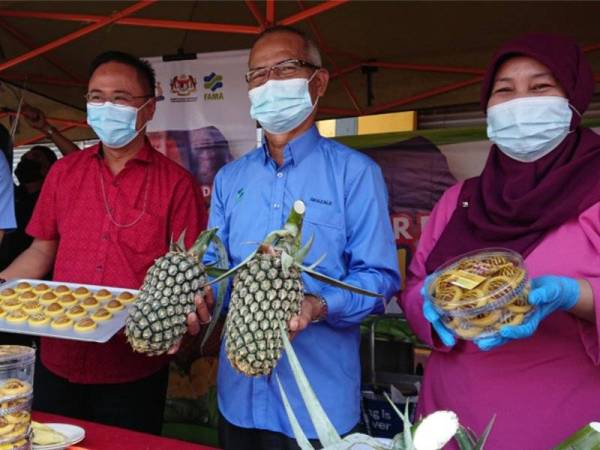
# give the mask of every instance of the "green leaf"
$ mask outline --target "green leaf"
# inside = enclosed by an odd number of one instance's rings
[[[360,288],[351,285],[317,272],[310,268],[297,263],[295,264],[298,268],[312,277],[318,280],[337,287],[341,288],[363,295],[374,297],[384,297],[383,295],[376,293]]]
[[[293,266],[294,262],[294,258],[287,253],[288,252],[283,251],[281,254],[281,268],[284,276],[287,277],[289,276],[289,271],[292,266]]]
[[[231,276],[248,264],[257,253],[257,250],[255,250],[245,259],[238,265],[222,274],[216,278],[206,283],[205,286],[211,285],[212,284],[217,283]]]
[[[484,431],[480,437],[476,445],[475,450],[482,450],[484,447],[486,441],[490,434],[495,421],[495,415],[494,415],[486,427]]]
[[[268,234],[264,241],[261,243],[264,245],[271,245],[277,241],[280,240],[293,238],[294,236],[290,231],[286,230],[275,230]]]
[[[600,422],[591,422],[586,425],[572,434],[562,442],[556,446],[553,450],[589,450],[594,449],[596,450],[600,448]]]
[[[472,432],[466,428],[461,425],[456,433],[454,437],[460,449],[461,450],[473,450],[476,443],[475,439]]]
[[[403,429],[402,436],[405,449],[409,450],[413,450],[412,433],[412,424],[410,420],[409,409],[409,404],[408,400],[405,404],[405,412],[403,413],[399,410],[395,404],[388,395],[387,392],[383,392],[383,394],[386,399],[396,413],[401,419],[403,423]]]
[[[301,243],[301,237],[303,222],[304,215],[306,210],[305,204],[300,200],[296,200],[293,204],[284,226],[284,229],[288,231],[292,234],[293,240],[291,249],[293,254],[295,254],[299,251]]]
[[[169,243],[169,251],[171,251],[172,252],[177,250],[177,247],[175,243],[173,238],[173,234],[171,234],[171,237]]]
[[[220,277],[228,271],[228,269],[219,268],[214,266],[206,266],[206,272],[209,277],[214,278]]]
[[[184,249],[186,248],[185,241],[186,229],[184,229],[181,233],[177,241],[177,246],[182,249]],[[199,235],[202,236],[202,233]],[[197,238],[200,239],[200,238],[201,237]]]
[[[326,258],[326,254],[323,254],[314,262],[309,266],[307,267],[311,270],[313,270]]]
[[[308,412],[322,446],[325,447],[341,442],[341,439],[335,428],[327,416],[316,396],[304,372],[288,338],[287,331],[285,325],[279,321],[281,336],[291,369]]]
[[[314,241],[314,235],[312,235],[304,246],[297,251],[294,255],[294,260],[298,263],[302,263],[306,257],[312,246]]]
[[[218,230],[218,228],[213,228],[201,232],[192,246],[189,250],[188,253],[192,255],[196,258],[201,261],[211,241],[212,241]],[[185,231],[180,235],[177,245],[183,249],[185,249],[185,245],[184,241]]]
[[[218,283],[217,299],[213,308],[211,320],[201,342],[200,346],[201,350],[210,337],[220,317],[224,302],[228,282],[227,278],[223,278]],[[227,272],[227,268],[229,265],[229,260],[227,252],[223,243],[216,233],[215,233],[210,237],[217,252],[217,267],[212,266],[212,269],[222,271],[222,275]],[[211,277],[208,267],[206,267],[207,272]]]
[[[354,433],[347,436],[341,441],[331,446],[327,446],[322,450],[352,450],[359,449],[382,450],[391,450],[390,447],[384,444],[372,437],[361,433]]]
[[[301,450],[314,450],[303,431],[297,419],[293,410],[290,405],[288,398],[283,388],[278,375],[275,374],[279,389],[284,405],[285,410],[289,420],[297,443]]]

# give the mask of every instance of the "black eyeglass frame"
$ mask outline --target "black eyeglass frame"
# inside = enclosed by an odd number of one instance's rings
[[[267,74],[265,79],[269,79],[272,70],[278,66],[283,64],[290,63],[296,64],[300,68],[306,67],[311,68],[317,70],[321,69],[322,67],[301,59],[293,58],[291,59],[283,60],[269,67],[260,67],[250,70],[245,73],[245,78],[246,82],[250,84],[252,82],[251,75],[259,71],[267,70]]]
[[[133,100],[138,99],[146,99],[155,98],[156,96],[157,95],[147,94],[146,95],[134,96],[127,96]],[[87,103],[100,103],[98,102],[91,102],[89,96],[93,94],[89,93],[84,94],[83,96]],[[110,100],[105,100],[106,101],[101,104],[105,103]]]

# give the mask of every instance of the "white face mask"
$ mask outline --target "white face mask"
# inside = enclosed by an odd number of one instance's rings
[[[153,99],[149,99],[144,104],[137,108],[132,106],[120,105],[109,102],[108,101],[102,104],[87,103],[87,122],[97,135],[103,144],[111,148],[122,148],[128,144],[146,128],[148,122],[140,129],[136,131],[137,118],[138,112]]]
[[[301,78],[278,80],[269,80],[264,84],[248,91],[251,104],[250,116],[258,121],[265,130],[272,134],[281,134],[290,132],[299,126],[311,115],[317,104],[318,100],[313,104],[310,96],[309,85],[317,72],[316,70],[309,79]]]
[[[498,146],[502,152],[511,158],[523,162],[530,162],[538,160],[552,151],[562,142],[569,132],[573,112],[566,98],[555,96],[541,96],[537,97],[522,97],[492,106],[487,109],[487,137]]]

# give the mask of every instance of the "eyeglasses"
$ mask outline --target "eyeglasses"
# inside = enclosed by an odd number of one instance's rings
[[[280,79],[292,78],[303,68],[308,67],[316,70],[321,68],[321,67],[300,59],[288,59],[275,64],[269,67],[262,67],[250,70],[245,75],[246,82],[252,85],[257,86],[263,84],[269,79],[271,72],[273,72],[275,78]]]
[[[97,104],[103,104],[107,102],[119,105],[129,106],[134,103],[135,99],[144,99],[153,98],[153,95],[147,95],[135,96],[124,92],[116,93],[110,96],[108,96],[98,92],[89,92],[84,95],[84,97],[88,103]]]

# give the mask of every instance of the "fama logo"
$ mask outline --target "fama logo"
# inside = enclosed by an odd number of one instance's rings
[[[222,75],[218,75],[212,71],[209,75],[203,77],[204,85],[203,83],[204,89],[211,91],[204,93],[204,100],[223,100],[224,98],[222,90],[223,86],[223,79]]]
[[[191,75],[187,74],[182,74],[172,78],[170,82],[170,89],[172,93],[180,97],[186,97],[197,91],[197,82],[196,78]]]

